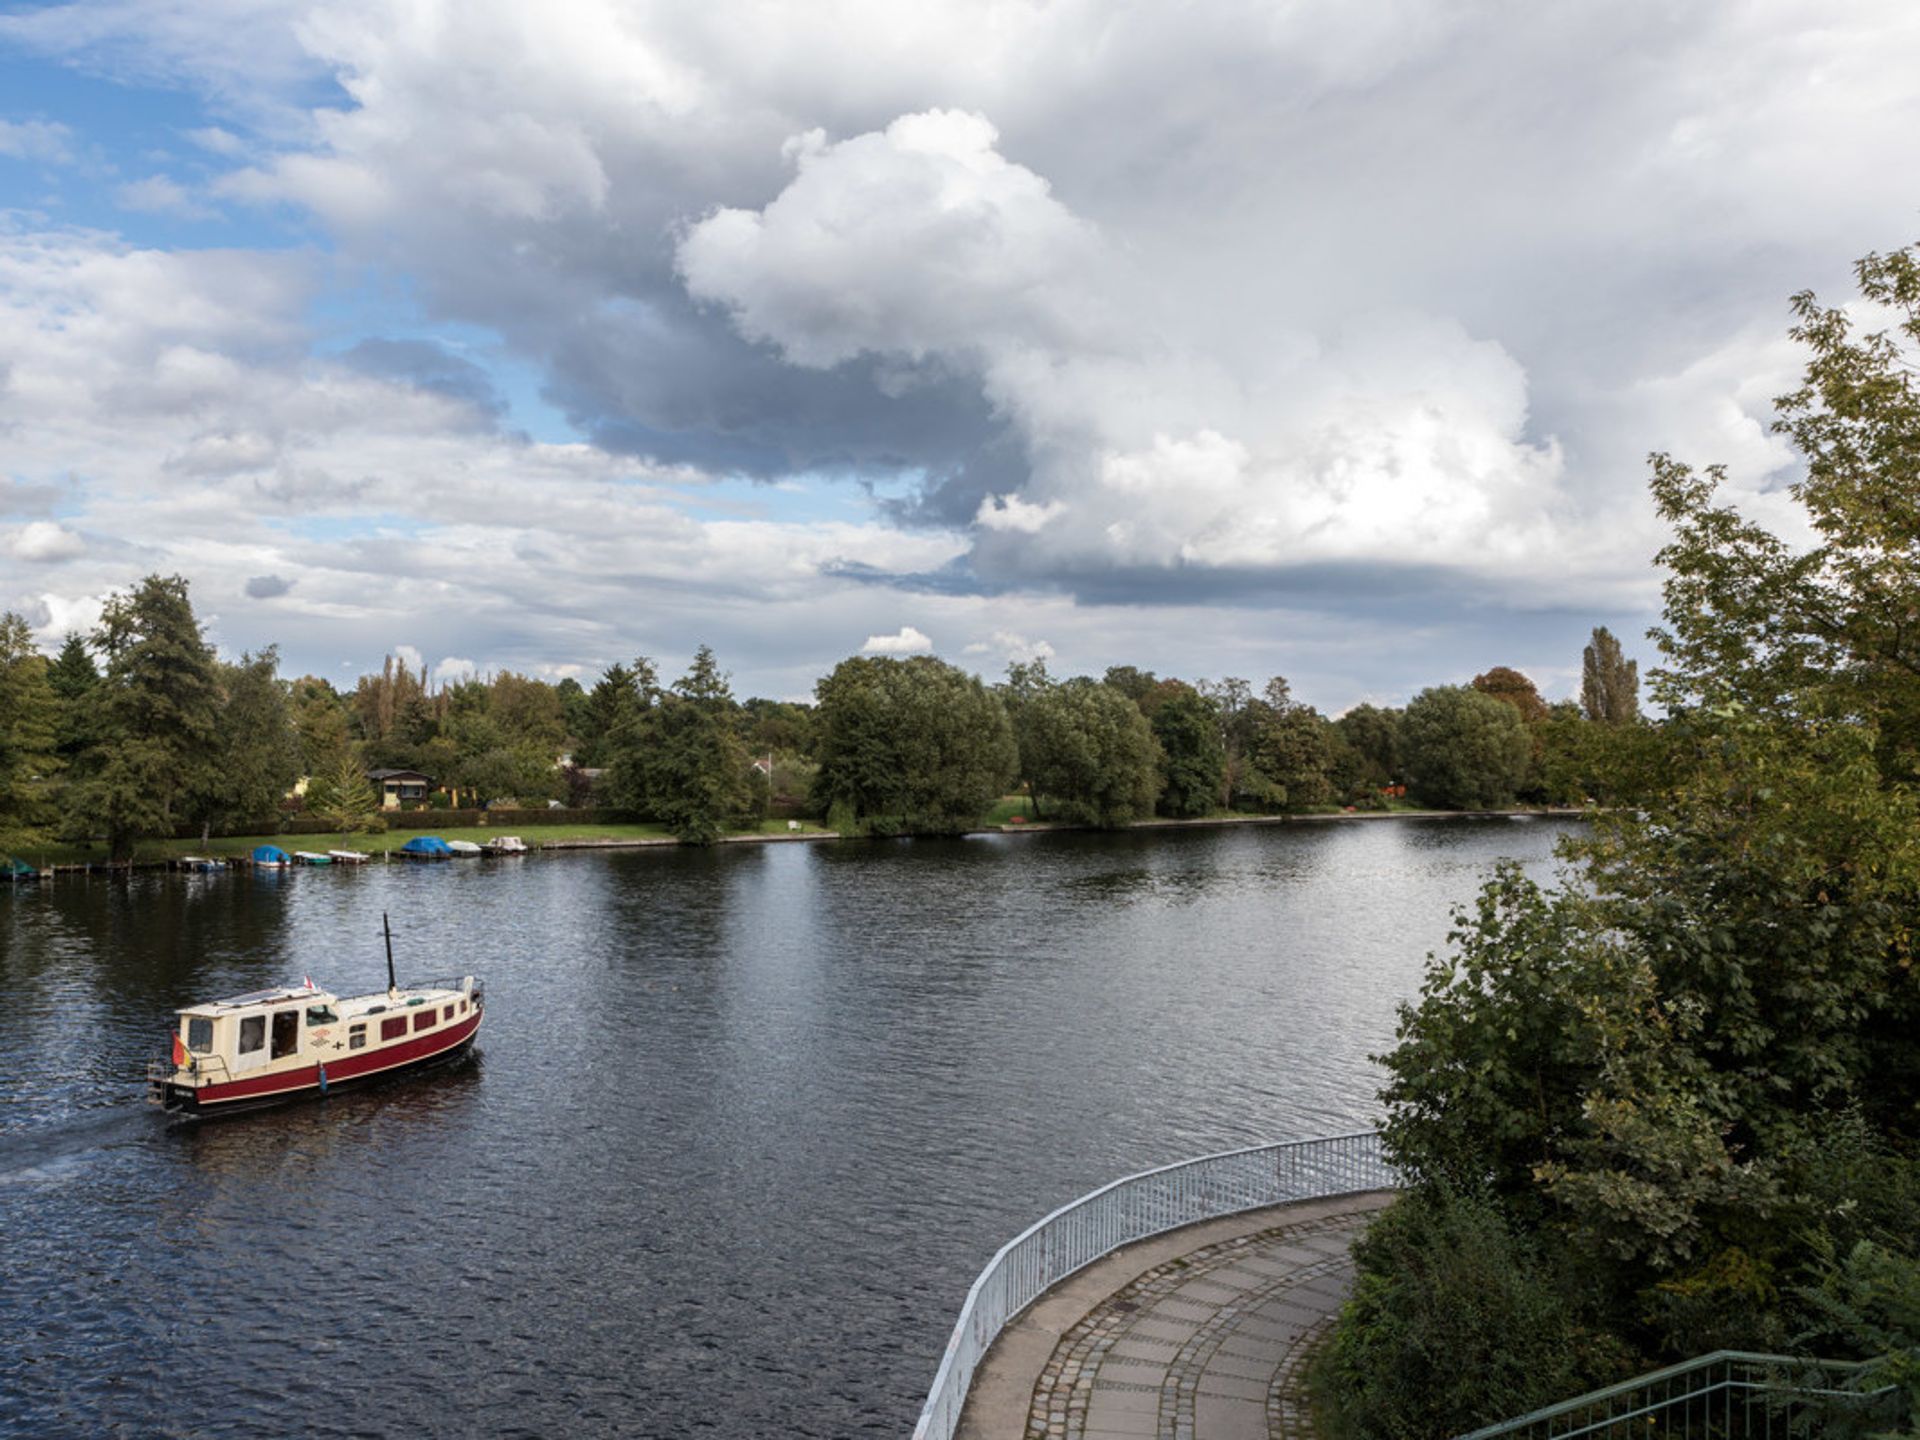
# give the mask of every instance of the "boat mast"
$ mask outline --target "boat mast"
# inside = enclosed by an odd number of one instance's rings
[[[387,963],[389,974],[389,995],[397,993],[397,981],[395,977],[391,931],[387,912],[383,912],[383,933],[385,941]]]

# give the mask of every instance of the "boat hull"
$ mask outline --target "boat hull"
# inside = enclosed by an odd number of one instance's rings
[[[477,1008],[466,1019],[398,1043],[365,1052],[350,1052],[311,1066],[195,1087],[166,1082],[160,1099],[165,1110],[198,1117],[232,1113],[317,1097],[380,1079],[423,1069],[467,1054],[477,1035],[483,1012]]]

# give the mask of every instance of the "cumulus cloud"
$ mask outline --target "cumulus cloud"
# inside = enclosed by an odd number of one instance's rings
[[[277,575],[262,575],[250,577],[246,582],[244,592],[250,599],[271,599],[286,595],[292,590],[295,582]]]
[[[902,626],[898,632],[890,635],[870,635],[861,648],[861,653],[886,656],[899,656],[928,653],[933,650],[933,643],[929,637],[912,626]]]
[[[189,189],[165,174],[157,174],[122,185],[116,192],[117,203],[128,210],[171,215],[185,219],[205,219],[213,215],[213,211],[198,201]]]
[[[68,560],[84,554],[87,547],[81,536],[57,523],[49,521],[34,521],[18,529],[11,538],[9,548],[16,558],[26,561],[45,564]]]
[[[473,660],[460,657],[448,656],[442,658],[433,669],[433,677],[437,684],[458,684],[474,678],[478,672],[478,668]]]

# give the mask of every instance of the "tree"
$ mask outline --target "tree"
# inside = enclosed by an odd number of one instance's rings
[[[1150,720],[1154,736],[1160,745],[1162,769],[1161,812],[1173,816],[1201,816],[1211,813],[1217,802],[1227,759],[1216,712],[1213,704],[1189,686],[1171,681],[1178,688],[1157,703]]]
[[[1533,682],[1521,672],[1506,666],[1496,666],[1472,680],[1473,689],[1513,706],[1527,725],[1534,726],[1546,720],[1548,708]]]
[[[1590,642],[1583,651],[1581,704],[1587,719],[1595,723],[1614,725],[1630,724],[1639,718],[1637,662],[1625,659],[1619,643],[1605,626],[1593,629]]]
[[[1326,803],[1333,795],[1334,735],[1330,725],[1316,709],[1292,702],[1289,684],[1281,677],[1272,677],[1260,699],[1249,708],[1252,724],[1247,753],[1252,768],[1265,781],[1265,802],[1271,807],[1304,810]]]
[[[616,662],[607,669],[589,693],[575,731],[576,748],[574,752],[576,764],[586,768],[601,768],[610,763],[609,744],[612,737],[636,724],[641,714],[658,699],[657,671],[650,658],[638,656],[631,667]]]
[[[1488,808],[1511,803],[1525,778],[1532,753],[1531,738],[1515,707],[1466,686],[1442,686],[1422,691],[1406,708],[1402,732],[1409,783],[1425,802],[1447,808]]]
[[[30,627],[22,616],[8,611],[0,616],[0,856],[45,842],[55,817],[54,784],[62,763],[58,752],[61,706],[49,675],[50,665],[33,644]]]
[[[386,826],[381,810],[381,801],[359,757],[349,748],[343,748],[335,758],[330,769],[316,775],[308,794],[309,809],[316,816],[343,833],[383,831]]]
[[[245,654],[238,665],[220,665],[221,702],[214,762],[208,769],[203,790],[197,801],[204,837],[215,823],[242,831],[275,827],[281,803],[300,774],[303,759],[299,735],[293,726],[286,690],[277,675],[277,648],[270,646],[257,654]]]
[[[151,575],[124,594],[109,596],[91,644],[106,662],[98,707],[99,735],[85,758],[86,779],[73,789],[73,808],[84,823],[105,833],[113,859],[130,859],[135,841],[146,836],[169,834],[189,816],[195,797],[205,793],[216,742],[221,695],[214,659],[194,616],[185,578]]]
[[[1404,769],[1401,740],[1402,710],[1360,704],[1351,708],[1333,723],[1359,760],[1364,781],[1377,789],[1401,781]]]
[[[1014,777],[1019,758],[1005,704],[977,678],[931,656],[905,658],[853,657],[843,661],[815,687],[814,752],[818,767],[812,790],[814,807],[843,829],[885,833],[956,834],[973,828]]]
[[[1247,759],[1257,715],[1251,685],[1245,679],[1229,676],[1217,683],[1201,680],[1195,683],[1199,692],[1213,702],[1220,717],[1222,739],[1226,760],[1223,772],[1220,801],[1221,807],[1232,808],[1244,799],[1259,802],[1267,799],[1268,785]]]
[[[1041,796],[1062,819],[1111,827],[1150,817],[1159,787],[1159,747],[1152,730],[1139,708],[1121,692],[1087,678],[1074,678],[1042,692],[1022,707],[1020,738],[1022,762],[1038,802]]]
[[[69,632],[50,668],[48,677],[58,702],[57,747],[64,765],[71,770],[92,743],[94,690],[100,678],[83,636]]]
[[[658,703],[634,714],[608,739],[612,758],[609,789],[619,807],[641,810],[663,823],[682,841],[709,844],[730,828],[750,821],[758,801],[749,774],[749,760],[735,730],[733,696],[709,646],[700,646],[688,671]]]

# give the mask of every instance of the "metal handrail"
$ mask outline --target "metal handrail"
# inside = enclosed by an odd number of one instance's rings
[[[1197,1222],[1279,1204],[1397,1187],[1397,1177],[1384,1157],[1378,1132],[1361,1133],[1249,1147],[1179,1162],[1119,1179],[1061,1207],[1000,1248],[970,1288],[914,1431],[915,1440],[952,1440],[978,1363],[1007,1323],[1059,1281],[1124,1245]]]
[[[1664,1440],[1668,1437],[1757,1437],[1781,1435],[1821,1434],[1833,1420],[1897,1419],[1898,1386],[1873,1384],[1872,1363],[1723,1350],[1689,1360],[1473,1431],[1459,1440],[1493,1440],[1497,1437],[1523,1437],[1527,1440],[1573,1440],[1598,1435],[1613,1440]]]

